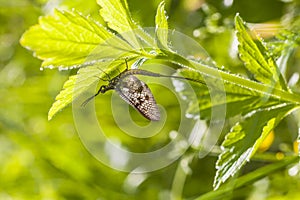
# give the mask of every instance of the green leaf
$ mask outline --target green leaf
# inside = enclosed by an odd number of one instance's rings
[[[134,21],[132,19],[129,12],[128,4],[127,4],[126,0],[113,0],[115,1],[107,0],[97,0],[97,3],[102,7],[100,10],[100,14],[107,23],[108,27],[114,30],[120,34],[134,47],[140,49],[140,46],[135,33],[133,30],[137,29],[138,27]]]
[[[260,38],[257,37],[257,41],[255,43],[249,33],[248,33],[243,21],[239,15],[235,16],[236,33],[239,43],[239,49],[240,57],[244,62],[246,67],[253,75],[256,80],[260,82],[274,87],[279,89],[288,90],[285,82],[276,63],[272,57],[268,53],[267,49],[263,44]]]
[[[73,99],[73,95],[74,87],[77,77],[77,75],[72,75],[74,76],[70,76],[68,80],[64,83],[63,90],[56,96],[55,100],[56,100],[51,107],[48,113],[48,120],[51,120],[54,115],[59,111],[64,108],[71,103]]]
[[[250,114],[242,121],[236,124],[226,136],[221,147],[225,149],[220,154],[216,165],[217,171],[214,182],[214,188],[216,189],[230,177],[234,175],[239,171],[242,166],[246,164],[255,153],[262,142],[264,140],[271,130],[273,130],[280,121],[284,117],[296,107],[291,104],[282,104],[272,108],[262,109],[257,111]]]
[[[156,34],[158,41],[164,48],[168,49],[168,24],[166,12],[164,8],[165,4],[165,3],[163,0],[159,5],[157,9],[157,11],[155,19],[156,25]]]
[[[97,0],[97,3],[102,7],[100,10],[100,14],[107,23],[108,27],[114,30],[119,33],[127,32],[137,28],[137,26],[133,21],[131,18],[129,11],[128,5],[126,1],[127,0],[113,0],[115,1],[107,0]]]
[[[191,102],[188,107],[187,114],[194,116],[198,114],[198,107],[199,107],[202,119],[211,119],[211,112],[214,107],[217,110],[222,107],[226,108],[226,118],[228,118],[241,114],[243,115],[247,113],[255,110],[259,108],[265,108],[277,105],[283,103],[282,99],[277,99],[273,97],[266,98],[268,97],[264,94],[257,91],[228,82],[223,82],[214,78],[205,77],[205,81],[202,75],[197,71],[192,71],[187,69],[183,69],[178,71],[185,77],[193,80],[204,81],[208,84],[211,89],[208,90],[207,86],[201,85],[198,84],[194,86],[194,91],[197,95],[198,99],[198,102]],[[184,90],[179,93],[185,99],[190,99],[192,94]],[[224,83],[224,87],[219,87]],[[220,95],[223,91],[224,95]]]
[[[39,24],[32,27],[26,32],[23,35],[20,42],[23,46],[35,52],[35,56],[43,60],[42,67],[51,67],[70,68],[85,66],[86,57],[101,43],[114,35],[107,30],[107,29],[90,18],[82,16],[82,15],[75,11],[61,11],[55,10],[54,15],[52,16],[41,17],[39,20]]]
[[[64,84],[63,88],[57,96],[56,95],[55,101],[51,107],[48,113],[48,120],[52,120],[53,116],[63,109],[71,103],[83,93],[87,91],[89,87],[90,87],[94,84],[97,84],[103,77],[103,80],[107,80],[107,76],[114,77],[119,74],[121,70],[119,66],[125,66],[125,60],[117,60],[112,62],[105,62],[97,63],[94,65],[82,68],[79,69],[76,75],[70,76],[68,80]],[[132,64],[132,61],[128,60],[128,65]]]
[[[51,120],[55,114],[70,104],[75,99],[80,95],[87,90],[87,88],[94,84],[98,82],[100,78],[104,77],[106,75],[99,69],[103,69],[109,64],[107,63],[98,63],[100,64],[79,69],[77,74],[69,77],[69,78],[65,83],[62,90],[61,91],[56,97],[55,101],[50,109],[48,113],[48,120]]]
[[[199,197],[194,199],[195,200],[210,200],[223,199],[227,199],[228,197],[232,197],[232,194],[233,190],[244,187],[248,186],[256,181],[269,175],[281,169],[287,168],[289,166],[295,164],[299,162],[299,157],[295,156],[290,156],[292,157],[287,157],[282,160],[276,162],[262,167],[251,172],[241,177],[236,178],[234,182],[220,186],[218,190],[214,190],[204,194]]]

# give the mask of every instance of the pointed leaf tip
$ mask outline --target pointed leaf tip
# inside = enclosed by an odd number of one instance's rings
[[[239,52],[241,60],[245,63],[245,66],[249,72],[251,72],[256,80],[262,83],[270,86],[279,89],[287,90],[287,86],[274,59],[270,55],[267,48],[264,45],[261,38],[254,34],[256,42],[253,37],[249,32],[242,18],[237,14],[235,17],[235,21],[236,35],[239,42]]]
[[[165,7],[165,3],[163,0],[158,6],[156,15],[155,19],[156,27],[156,35],[158,39],[159,44],[161,44],[164,48],[168,49],[168,20],[167,22],[168,17],[166,14]]]

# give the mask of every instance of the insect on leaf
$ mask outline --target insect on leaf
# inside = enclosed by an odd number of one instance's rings
[[[122,77],[119,81],[116,86],[116,90],[122,99],[124,100],[138,111],[146,118],[153,121],[159,121],[160,119],[160,113],[158,107],[151,91],[147,85],[136,77],[132,75],[127,75],[129,76]]]
[[[127,61],[126,63],[127,69],[122,72],[118,75],[113,78],[108,80],[110,82],[106,85],[102,85],[99,89],[96,94],[85,100],[82,104],[84,107],[88,102],[99,94],[102,93],[102,94],[109,90],[116,90],[120,97],[126,102],[142,114],[146,118],[152,121],[160,121],[160,112],[157,105],[152,93],[147,84],[137,78],[132,74],[142,74],[146,75],[147,73],[153,75],[159,75],[157,74],[142,70],[128,70]]]
[[[64,84],[63,88],[57,96],[56,95],[55,101],[52,105],[48,113],[48,120],[51,120],[56,113],[63,109],[71,103],[75,99],[88,89],[87,88],[96,83],[99,81],[99,68],[107,65],[107,63],[100,63],[96,66],[87,67],[83,68],[80,68],[76,75],[70,76],[69,78]],[[104,74],[100,74],[100,76],[102,75]]]

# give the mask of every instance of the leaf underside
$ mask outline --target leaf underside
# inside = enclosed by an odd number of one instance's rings
[[[20,41],[23,46],[35,52],[35,56],[42,60],[44,60],[41,67],[57,68],[55,67],[66,68],[73,68],[82,66],[91,52],[101,43],[107,39],[113,36],[113,34],[100,24],[90,18],[82,16],[82,15],[75,11],[61,11],[55,10],[54,15],[52,16],[41,17],[39,20],[39,24],[32,27],[24,33]]]
[[[180,55],[180,50],[172,49],[172,44],[168,30],[167,16],[164,7],[164,2],[159,3],[155,19],[155,36],[150,35],[131,19],[126,0],[97,0],[101,7],[100,14],[107,24],[105,27],[88,17],[83,16],[75,11],[60,11],[56,10],[52,16],[40,17],[39,24],[32,27],[24,33],[20,41],[23,46],[33,51],[36,57],[43,60],[42,67],[66,69],[79,68],[77,74],[69,77],[48,113],[48,120],[52,119],[55,114],[64,108],[95,84],[107,73],[117,74],[121,65],[124,66],[125,59],[132,63],[146,59],[158,58],[182,67],[178,72],[185,77],[190,79],[198,100],[190,103],[186,113],[196,117],[198,108],[202,119],[211,120],[213,109],[226,108],[226,119],[238,115],[242,116],[242,120],[231,128],[222,145],[223,150],[219,157],[216,165],[217,171],[214,183],[215,190],[230,177],[236,174],[246,162],[250,160],[263,140],[276,126],[280,120],[299,105],[298,96],[290,92],[283,77],[280,72],[275,61],[261,39],[257,37],[253,39],[241,18],[237,15],[235,19],[236,35],[239,42],[239,51],[240,57],[253,79],[241,77],[221,70],[211,65],[204,65],[202,61],[193,60],[186,55]],[[181,89],[180,94],[184,99],[190,100],[193,96],[187,91]],[[261,88],[270,88],[267,91]],[[198,67],[192,64],[196,62]]]

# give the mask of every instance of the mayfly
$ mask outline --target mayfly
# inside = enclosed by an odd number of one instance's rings
[[[120,74],[113,78],[108,80],[109,81],[108,85],[102,85],[99,89],[96,94],[85,100],[81,105],[84,106],[92,99],[101,93],[104,93],[109,90],[116,90],[120,97],[126,102],[139,112],[146,118],[152,121],[160,121],[160,112],[158,106],[152,93],[147,84],[140,80],[134,75],[140,75],[156,77],[168,77],[189,80],[203,84],[205,84],[204,82],[193,79],[178,76],[164,75],[144,70],[138,69],[132,69],[128,70],[127,60],[126,63],[126,69],[120,73]]]

